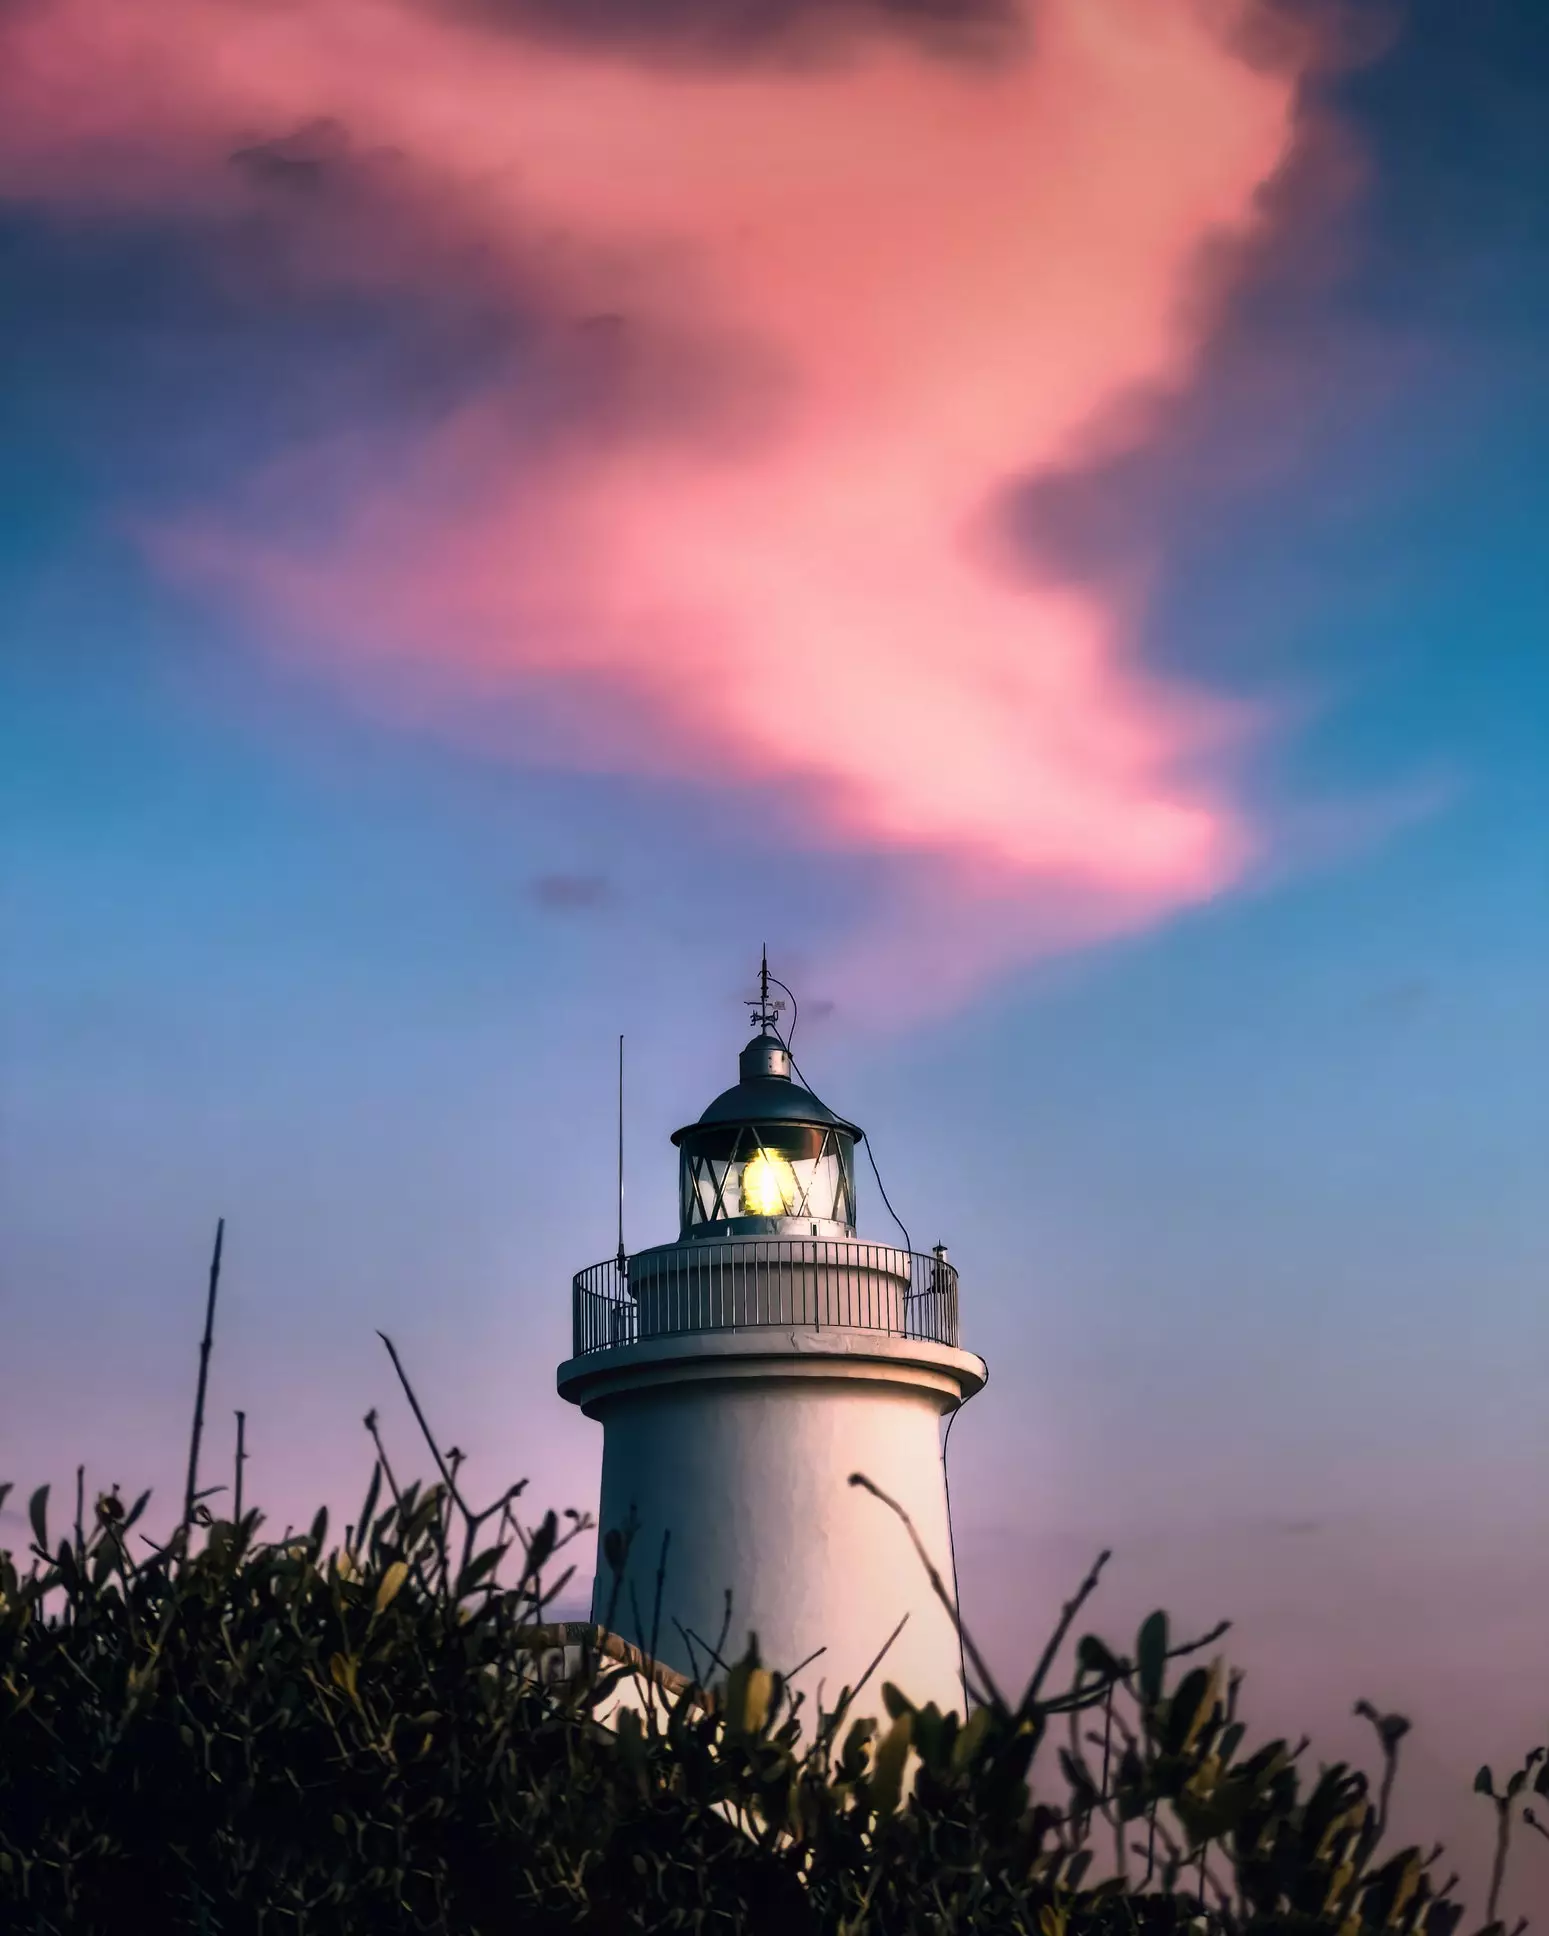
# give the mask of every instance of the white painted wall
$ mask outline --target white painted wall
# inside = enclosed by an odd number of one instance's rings
[[[670,1532],[656,1653],[669,1664],[690,1672],[691,1655],[674,1622],[714,1643],[721,1629],[726,1588],[734,1594],[727,1659],[738,1657],[752,1627],[766,1665],[788,1670],[820,1646],[827,1650],[798,1678],[811,1710],[819,1695],[831,1707],[842,1685],[856,1681],[903,1614],[909,1618],[857,1710],[880,1713],[880,1682],[892,1679],[915,1701],[962,1707],[958,1639],[899,1521],[883,1504],[847,1481],[861,1470],[905,1505],[943,1578],[952,1578],[940,1439],[941,1416],[983,1384],[983,1363],[965,1352],[865,1333],[743,1331],[646,1342],[572,1361],[560,1369],[560,1390],[602,1421],[606,1431],[599,1530],[625,1525],[633,1505],[638,1525],[622,1593],[610,1614],[611,1575],[600,1554],[593,1617],[648,1648],[663,1534]]]

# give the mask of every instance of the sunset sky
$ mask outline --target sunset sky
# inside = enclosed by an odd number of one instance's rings
[[[945,1239],[963,1273],[966,1338],[992,1369],[951,1448],[965,1605],[1009,1675],[1028,1663],[1099,1544],[1117,1552],[1094,1622],[1122,1642],[1153,1604],[1201,1625],[1230,1614],[1258,1725],[1362,1753],[1357,1696],[1415,1716],[1400,1827],[1447,1837],[1472,1876],[1491,1827],[1471,1774],[1525,1750],[1549,1713],[1549,484],[1549,8],[1501,1],[1031,0],[0,0],[0,1477],[179,1485],[209,1237],[228,1217],[228,1266],[212,1393],[215,1448],[248,1410],[252,1487],[281,1521],[356,1494],[371,1404],[414,1460],[374,1328],[388,1329],[487,1491],[525,1471],[539,1499],[593,1506],[601,1435],[554,1396],[573,1271],[613,1249],[614,1046],[628,1035],[628,1239],[673,1234],[670,1132],[732,1079],[760,944],[802,1001],[796,1054],[824,1096],[864,1126],[917,1246]],[[1549,1908],[1549,1850],[1523,1850],[1515,1906]],[[862,1231],[891,1230],[863,1171]]]

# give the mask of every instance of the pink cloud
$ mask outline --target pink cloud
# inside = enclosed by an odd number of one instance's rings
[[[137,10],[58,0],[15,16],[0,91],[0,189],[71,205],[217,202],[234,194],[230,152],[324,120],[347,128],[352,153],[392,157],[413,189],[401,224],[325,231],[298,273],[400,286],[445,268],[433,242],[455,232],[493,282],[540,290],[551,326],[607,315],[637,375],[609,407],[521,430],[499,379],[383,466],[316,450],[160,536],[161,557],[258,612],[380,703],[427,695],[466,717],[489,695],[525,694],[540,725],[515,750],[525,758],[770,790],[785,838],[918,858],[919,907],[957,906],[942,980],[1155,920],[1238,879],[1255,844],[1229,776],[1250,721],[1209,694],[1147,675],[1134,654],[1138,587],[1030,580],[996,553],[988,510],[1010,478],[1074,462],[1129,396],[1189,383],[1206,340],[1195,280],[1203,253],[1248,232],[1295,139],[1296,61],[1248,59],[1250,8],[1136,0],[1045,0],[1024,48],[997,61],[947,61],[882,37],[828,61],[683,67],[546,44],[406,0],[333,0],[323,6],[179,0]],[[315,538],[264,511],[299,494],[329,505]]]

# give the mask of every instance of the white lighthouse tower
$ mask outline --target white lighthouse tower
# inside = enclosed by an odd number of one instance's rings
[[[604,1425],[604,1448],[594,1618],[655,1656],[683,1673],[705,1673],[722,1632],[727,1660],[740,1657],[752,1630],[765,1665],[788,1673],[812,1657],[795,1684],[830,1709],[898,1630],[879,1672],[918,1704],[964,1707],[958,1638],[897,1515],[849,1479],[863,1473],[902,1505],[955,1598],[941,1421],[984,1386],[985,1363],[958,1345],[958,1280],[942,1249],[926,1256],[857,1238],[854,1153],[863,1134],[797,1081],[768,991],[767,963],[737,1081],[673,1138],[680,1156],[678,1241],[600,1263],[574,1278],[574,1354],[557,1369],[559,1393]],[[622,1570],[604,1555],[626,1547]]]

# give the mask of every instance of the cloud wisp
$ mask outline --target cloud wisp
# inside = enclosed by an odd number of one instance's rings
[[[1144,925],[1239,879],[1255,845],[1231,772],[1255,721],[1214,694],[1146,673],[1136,649],[1143,588],[1133,575],[1069,582],[1008,555],[994,509],[1014,482],[1077,463],[1135,397],[1189,384],[1209,333],[1197,275],[1203,255],[1250,233],[1296,142],[1297,64],[1251,57],[1250,8],[1134,0],[1044,0],[1023,35],[986,7],[968,59],[928,8],[859,9],[845,42],[803,59],[742,58],[662,59],[624,37],[527,32],[522,9],[343,0],[316,7],[180,0],[145,10],[60,0],[8,16],[0,91],[0,192],[32,206],[108,221],[163,207],[285,225],[287,296],[365,289],[384,302],[422,299],[425,283],[461,279],[503,319],[511,341],[433,411],[340,429],[249,466],[233,451],[229,487],[210,505],[157,508],[153,547],[162,564],[381,703],[502,738],[517,758],[657,777],[767,798],[773,838],[884,861],[898,907],[955,913],[932,970],[943,989],[1030,953]],[[923,30],[864,33],[870,12]]]

